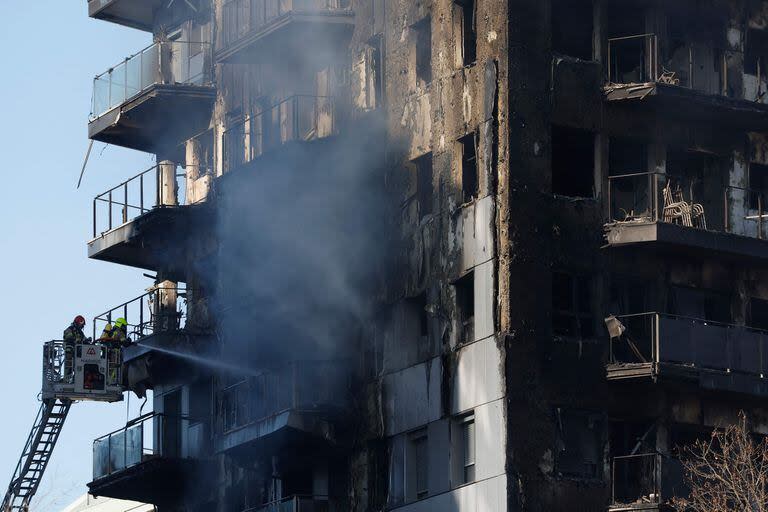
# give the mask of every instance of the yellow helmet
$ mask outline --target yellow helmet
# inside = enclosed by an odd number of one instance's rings
[[[116,319],[114,323],[114,326],[118,328],[126,327],[127,326],[127,322],[126,319],[121,317],[121,318]]]

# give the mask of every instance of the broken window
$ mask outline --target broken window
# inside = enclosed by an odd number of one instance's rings
[[[189,415],[192,422],[207,422],[211,414],[211,407],[212,385],[211,380],[207,379],[198,381],[190,385],[189,394]]]
[[[592,60],[593,16],[593,8],[591,0],[576,1],[572,0],[553,0],[551,16],[552,32],[552,41],[553,51],[560,54],[574,57],[585,60]]]
[[[407,496],[409,500],[418,500],[426,498],[429,494],[428,479],[429,471],[428,440],[427,429],[424,428],[409,434],[406,457],[406,470]]]
[[[432,172],[433,168],[432,153],[430,152],[414,160],[413,163],[416,169],[417,187],[417,194],[419,209],[419,218],[420,220],[433,212],[433,193]]]
[[[463,202],[468,203],[479,197],[478,163],[477,159],[476,142],[476,135],[472,133],[460,139],[459,142],[461,150],[461,173],[463,196]]]
[[[749,165],[748,185],[749,191],[749,208],[753,210],[766,210],[765,200],[768,193],[768,166],[751,162]]]
[[[591,280],[585,276],[579,276],[561,272],[554,272],[552,276],[553,332],[556,336],[561,336],[582,339],[595,337],[595,321],[592,312],[592,291]]]
[[[428,16],[416,24],[412,26],[415,42],[415,68],[418,85],[422,87],[432,81],[432,67],[431,63],[432,53],[432,42],[431,17]]]
[[[744,73],[750,75],[762,78],[766,77],[766,57],[768,57],[768,34],[767,30],[750,29],[747,33],[745,44],[744,61]]]
[[[610,213],[613,220],[625,220],[631,217],[652,217],[652,202],[649,196],[649,176],[645,174],[648,170],[648,149],[646,143],[638,139],[618,137],[612,137],[609,141],[609,167]]]
[[[474,273],[470,272],[458,280],[454,286],[456,295],[458,319],[459,323],[458,342],[463,343],[474,341],[474,318],[475,312],[474,289]]]
[[[705,290],[683,286],[672,285],[670,292],[670,310],[672,314],[682,316],[714,322],[731,323],[732,319],[731,312],[731,300],[729,295],[711,290]]]
[[[748,319],[747,326],[754,328],[764,330],[768,330],[768,300],[754,297],[752,297],[749,302]]]
[[[602,477],[603,454],[604,420],[602,415],[583,411],[569,410],[557,408],[555,416],[557,432],[556,462],[556,473],[560,476],[595,479]]]
[[[635,83],[648,81],[654,79],[650,63],[656,59],[650,58],[653,47],[651,36],[646,35],[645,22],[645,10],[642,6],[634,5],[629,5],[625,2],[608,4],[606,30],[608,38],[608,70],[611,81],[615,83]]]
[[[453,6],[455,27],[456,27],[455,39],[457,47],[457,63],[463,66],[467,66],[476,62],[477,56],[477,35],[476,4],[476,0],[455,0]]]
[[[552,189],[554,194],[573,197],[594,197],[594,134],[588,131],[559,126],[552,126]]]

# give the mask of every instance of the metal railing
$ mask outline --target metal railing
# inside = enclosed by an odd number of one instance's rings
[[[661,46],[657,34],[649,33],[608,39],[608,50],[607,80],[608,84],[622,84],[656,82],[698,90],[711,94],[728,95],[728,57],[739,52],[732,50],[712,47],[674,38],[663,41]],[[666,46],[666,55],[662,55],[661,48]],[[713,61],[719,67],[712,71]],[[699,69],[711,70],[699,74]]]
[[[93,480],[124,470],[153,458],[162,457],[176,458],[183,457],[182,446],[182,425],[196,420],[183,416],[173,416],[152,412],[129,421],[126,426],[96,439],[93,443]]]
[[[628,505],[638,503],[661,504],[660,487],[660,473],[662,462],[661,455],[657,453],[647,453],[634,455],[614,457],[612,463],[612,505]]]
[[[607,48],[608,70],[607,68],[608,83],[638,83],[656,81],[659,75],[658,52],[658,37],[654,34],[646,34],[632,35],[621,37],[609,38]]]
[[[667,363],[702,369],[728,372],[762,378],[768,374],[768,331],[689,317],[652,312],[617,317],[627,329],[624,335],[610,343],[610,362],[615,363]]]
[[[768,229],[768,214],[765,210],[766,200],[764,192],[735,186],[711,186],[698,179],[688,179],[657,172],[642,172],[609,177],[608,197],[609,209],[609,222],[622,223],[663,222],[694,228],[724,232],[761,239],[766,237]]]
[[[336,134],[336,113],[334,97],[326,96],[294,95],[276,104],[258,111],[230,124],[224,132],[224,152],[227,171],[251,161],[267,152],[291,141],[307,141],[328,137]]]
[[[114,324],[115,320],[122,317],[127,320],[127,335],[133,342],[157,332],[172,332],[181,330],[185,327],[187,315],[187,294],[188,290],[184,287],[169,287],[160,286],[142,295],[124,303],[94,317],[93,322],[93,339],[98,340],[106,324]]]
[[[335,512],[340,509],[326,496],[298,496],[298,495],[279,500],[266,504],[246,509],[242,512]]]
[[[203,86],[210,84],[212,77],[211,69],[210,44],[201,42],[175,41],[164,41],[155,43],[126,59],[112,68],[94,78],[91,114],[91,120],[95,119],[139,94],[156,84],[182,84]]]
[[[234,43],[250,33],[256,31],[282,16],[292,12],[310,12],[349,11],[351,0],[227,0],[224,5],[223,16],[223,25],[224,45],[229,45]]]
[[[158,207],[181,206],[187,204],[186,183],[187,169],[194,166],[185,166],[175,164],[158,164],[134,176],[114,187],[96,196],[93,201],[93,234],[94,238],[134,219]],[[203,174],[212,172],[208,166],[195,166],[198,173]]]
[[[227,433],[249,424],[254,423],[288,410],[305,410],[309,411],[321,409],[342,408],[346,402],[348,380],[344,364],[336,361],[303,361],[288,364],[277,370],[269,370],[236,383],[221,390],[219,403],[221,408],[219,412],[223,433]]]
[[[52,340],[45,343],[43,347],[43,391],[50,389],[57,384],[72,383],[75,352],[67,354],[65,342],[61,340]],[[109,386],[116,386],[122,384],[122,361],[120,356],[119,349],[110,348],[97,344],[92,345],[79,345],[74,348],[86,346],[97,350],[98,357],[105,360],[106,368],[105,383]],[[69,367],[70,373],[66,372]]]

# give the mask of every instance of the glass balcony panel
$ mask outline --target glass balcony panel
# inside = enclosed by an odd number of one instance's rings
[[[143,450],[143,430],[144,424],[141,423],[126,430],[125,467],[129,467],[142,462]]]
[[[124,61],[108,73],[110,85],[110,105],[108,105],[108,109],[125,101],[126,97],[126,90],[127,84],[126,79],[127,67],[125,62]]]
[[[94,442],[93,453],[93,472],[94,480],[110,473],[109,442],[109,438],[102,438],[104,439],[99,439]]]
[[[109,458],[109,464],[110,472],[119,471],[126,468],[126,435],[125,431],[121,431],[114,434],[109,437],[109,449],[110,453]]]
[[[110,96],[111,90],[110,79],[110,75],[106,74],[96,78],[94,82],[93,100],[92,109],[93,113],[99,113],[107,111],[111,103]]]
[[[134,58],[136,59],[131,59],[126,62],[127,71],[126,74],[126,99],[130,98],[137,94],[142,90],[144,86],[141,82],[141,58]]]

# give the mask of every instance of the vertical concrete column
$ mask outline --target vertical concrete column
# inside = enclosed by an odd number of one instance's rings
[[[176,176],[176,167],[175,163],[169,160],[163,160],[158,163],[159,180],[158,178],[159,196],[159,201],[160,205],[169,206],[175,206],[179,204],[178,197],[178,188]]]
[[[177,302],[178,298],[177,283],[169,280],[158,280],[154,287],[154,291],[153,314],[155,318],[155,332],[164,332],[178,328],[177,309]]]

